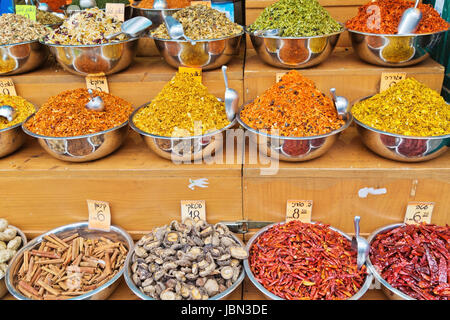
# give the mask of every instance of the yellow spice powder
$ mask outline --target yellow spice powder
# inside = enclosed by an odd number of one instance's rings
[[[8,105],[14,108],[16,112],[15,118],[9,123],[7,119],[0,117],[0,130],[10,127],[23,122],[31,115],[35,112],[35,106],[23,98],[18,96],[0,95],[0,105]]]
[[[197,80],[193,75],[186,73],[177,73],[173,79],[166,84],[158,95],[153,100],[149,105],[143,108],[134,115],[133,122],[137,127],[145,132],[156,135],[169,137],[174,136],[180,137],[204,134],[213,131],[221,129],[229,124],[225,111],[225,106],[223,102],[218,101],[216,97],[208,93],[207,88]]]

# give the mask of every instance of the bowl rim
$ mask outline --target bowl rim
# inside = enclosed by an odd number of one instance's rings
[[[375,278],[384,286],[389,290],[395,294],[406,300],[417,300],[395,288],[386,281],[378,272],[375,267],[372,263],[370,259],[370,252],[366,260],[367,266],[370,271]],[[384,233],[396,228],[407,225],[404,223],[397,223],[393,224],[378,228],[369,235],[368,240],[370,247],[372,242],[379,234]]]
[[[161,136],[152,134],[144,131],[138,128],[134,123],[134,117],[138,111],[145,107],[149,105],[153,101],[150,101],[140,106],[136,109],[132,113],[129,118],[129,124],[132,129],[138,133],[145,136],[157,139],[176,140],[184,140],[197,139],[209,137],[214,136],[225,131],[233,126],[236,122],[236,117],[226,126],[220,129],[201,135],[193,136],[175,137]]]
[[[134,38],[129,38],[124,40],[106,43],[100,44],[96,44],[78,45],[74,45],[54,44],[45,42],[43,38],[38,40],[40,43],[49,47],[53,47],[60,48],[58,47],[69,48],[88,48],[105,47],[114,45],[118,45],[130,42],[139,40],[141,38],[139,37],[132,37]]]
[[[13,259],[12,257],[8,263],[8,267],[9,265],[9,264],[18,253],[19,250],[27,245],[28,242],[26,236],[23,232],[22,230],[17,227],[13,225],[8,224],[8,227],[12,227],[12,228],[16,229],[17,233],[21,238],[22,239],[22,243],[20,248],[13,257]],[[4,276],[0,277],[0,281],[3,281],[4,278],[5,280],[6,274],[5,272]]]
[[[292,40],[312,39],[317,38],[326,38],[337,35],[341,34],[347,30],[344,24],[340,22],[339,23],[341,26],[341,30],[328,34],[312,36],[291,37],[270,36],[257,35],[253,33],[255,32],[253,31],[249,31],[248,28],[251,25],[247,26],[244,26],[244,32],[249,35],[254,37],[268,39]]]
[[[322,135],[310,136],[301,137],[285,136],[278,136],[263,132],[256,129],[252,128],[242,120],[240,116],[241,112],[245,106],[253,102],[254,100],[241,106],[240,111],[236,114],[236,118],[239,124],[249,131],[255,134],[267,137],[267,138],[283,140],[309,140],[325,138],[332,136],[341,132],[348,128],[351,124],[353,120],[353,115],[349,112],[343,115],[346,119],[344,118],[345,123],[339,128],[328,133]]]
[[[21,123],[23,131],[27,134],[35,138],[41,139],[52,140],[74,140],[79,139],[90,138],[99,135],[108,133],[119,129],[127,125],[129,121],[128,118],[126,121],[119,125],[115,127],[102,131],[85,135],[74,136],[68,137],[57,137],[45,136],[34,133],[28,130],[25,126],[25,124],[36,114],[33,114],[28,117],[25,121]]]
[[[23,121],[12,126],[7,127],[2,129],[0,129],[0,134],[1,134],[9,130],[11,130],[23,125],[23,123],[27,121],[30,117],[34,116],[38,110],[35,105],[30,102],[27,99],[26,101],[33,105],[35,111],[31,114],[24,120]]]
[[[363,35],[367,36],[371,36],[390,37],[413,37],[426,36],[444,33],[450,30],[450,26],[448,29],[429,33],[422,33],[416,34],[418,33],[404,34],[385,34],[371,33],[354,30],[347,28],[345,29],[350,33],[354,33]]]
[[[4,44],[0,45],[0,48],[9,47],[11,47],[19,45],[31,44],[36,42],[42,44],[40,40],[40,38],[39,38],[35,40],[26,41],[10,44]]]
[[[150,34],[149,33],[148,37],[156,41],[170,42],[179,43],[192,43],[190,42],[201,43],[212,42],[216,41],[227,40],[242,36],[246,33],[243,29],[239,34],[229,36],[220,38],[208,39],[191,40],[179,39],[164,39],[155,37]]]
[[[11,260],[10,263],[18,259],[23,255],[24,251],[33,248],[38,244],[42,242],[43,237],[52,234],[57,234],[61,232],[66,231],[80,227],[88,227],[89,223],[86,221],[78,222],[58,227],[44,233],[36,237],[21,248]],[[121,277],[124,272],[125,268],[125,262],[124,264],[117,274],[112,278],[101,286],[85,294],[71,298],[66,300],[83,300],[92,296],[102,291],[111,285],[115,282]],[[124,229],[120,227],[115,225],[110,225],[110,232],[114,232],[122,235],[125,239],[129,246],[127,254],[127,260],[133,248],[133,241],[131,237]],[[9,281],[11,271],[9,266],[5,276],[6,284],[8,291],[16,298],[22,300],[31,300],[20,293],[13,284]]]
[[[135,245],[133,245],[132,252],[129,256],[128,254],[125,264],[124,276],[126,284],[133,293],[134,294],[143,300],[151,300],[155,301],[157,300],[141,292],[138,288],[134,283],[132,279],[129,271],[131,267],[131,260],[134,253],[134,249]],[[234,283],[228,288],[222,292],[208,299],[209,300],[220,300],[224,298],[230,294],[235,291],[235,290],[242,282],[245,278],[246,272],[244,265],[244,259],[241,264],[242,268],[241,272],[235,283]],[[242,247],[245,248],[244,244],[235,234],[230,231],[230,233],[235,241],[236,239]]]
[[[374,95],[370,95],[359,99],[353,102],[353,103],[348,112],[352,115],[355,122],[357,124],[362,127],[366,129],[377,133],[394,137],[399,138],[411,139],[422,140],[431,140],[450,139],[450,133],[445,135],[439,136],[410,136],[393,133],[388,132],[377,129],[369,126],[363,123],[354,116],[353,117],[352,111],[353,107],[358,103],[365,100],[370,98],[376,95],[375,93]]]
[[[266,226],[257,231],[247,242],[246,245],[246,249],[248,254],[248,258],[244,260],[244,265],[246,273],[251,282],[256,286],[258,290],[268,297],[273,300],[286,300],[282,298],[269,291],[260,283],[256,280],[250,267],[249,259],[250,255],[250,248],[254,241],[263,233],[274,226],[279,225],[286,224],[286,221],[281,221]],[[345,300],[357,300],[361,298],[366,292],[369,288],[373,280],[373,276],[368,266],[367,258],[365,263],[367,275],[364,282],[360,289],[352,296]],[[344,236],[347,240],[351,242],[351,237],[347,234],[339,229],[328,225],[328,228]],[[327,224],[315,221],[311,221],[311,224],[327,225]]]

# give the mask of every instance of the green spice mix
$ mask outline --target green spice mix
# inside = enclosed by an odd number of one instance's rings
[[[399,82],[388,89],[368,99],[361,101],[353,106],[352,111],[353,116],[359,121],[371,127],[385,132],[409,136],[419,136],[423,137],[432,136],[438,136],[450,134],[450,107],[440,95],[435,91],[422,84],[413,78],[409,78]]]
[[[257,18],[255,22],[248,27],[249,31],[276,29],[281,29],[280,36],[287,37],[299,37],[325,35],[338,32],[342,29],[341,25],[331,17],[329,13],[321,6],[317,0],[279,0],[279,1],[265,8],[261,15]]]
[[[204,134],[213,131],[221,129],[229,124],[225,111],[225,106],[223,102],[218,101],[216,97],[208,93],[207,88],[196,79],[193,75],[185,73],[177,73],[173,79],[166,84],[162,90],[153,100],[149,105],[137,112],[133,118],[133,122],[137,127],[145,132],[156,135],[168,137],[175,136],[180,137]]]

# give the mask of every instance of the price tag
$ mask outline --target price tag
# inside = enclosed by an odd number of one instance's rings
[[[109,93],[109,91],[107,79],[105,76],[87,76],[86,79],[86,85],[88,89],[96,90],[104,92]]]
[[[27,17],[28,19],[36,21],[36,7],[33,5],[16,5],[15,7],[16,13],[17,15],[21,15]]]
[[[123,22],[124,20],[125,8],[125,4],[123,3],[106,3],[105,11],[106,15],[113,17],[118,20]]]
[[[279,82],[281,79],[286,73],[285,72],[283,73],[276,73],[276,82]]]
[[[206,204],[205,200],[182,200],[181,203],[181,221],[183,222],[186,218],[190,218],[196,221],[201,220],[207,221],[206,220]]]
[[[11,78],[0,78],[0,86],[1,94],[6,95],[16,96],[17,95],[13,81]]]
[[[204,5],[210,7],[211,7],[211,1],[192,1],[191,0],[190,5]]]
[[[287,200],[286,217],[286,223],[293,220],[297,220],[306,223],[310,223],[311,221],[312,210],[313,202],[312,200]]]
[[[178,71],[181,73],[188,73],[194,75],[195,79],[197,79],[201,84],[202,80],[202,70],[201,68],[183,67],[179,67]]]
[[[382,92],[387,89],[394,85],[400,81],[406,79],[406,73],[404,72],[383,72],[381,76],[380,88],[380,92]]]
[[[108,202],[93,200],[87,200],[89,215],[89,226],[88,224],[89,229],[96,229],[103,230],[108,232],[110,231],[111,219],[110,207]]]
[[[430,224],[431,222],[431,218],[434,206],[434,202],[409,202],[407,207],[405,216],[404,223],[409,224],[419,224],[424,222]]]

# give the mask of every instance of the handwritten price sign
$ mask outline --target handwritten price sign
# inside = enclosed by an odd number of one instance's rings
[[[431,221],[431,218],[434,206],[434,202],[410,202],[408,204],[405,216],[404,223],[409,224],[419,224],[424,222],[430,225]]]
[[[10,78],[4,78],[0,79],[0,90],[1,94],[6,95],[16,96],[17,95],[14,84],[13,80]]]
[[[109,90],[107,78],[104,76],[87,76],[86,79],[86,85],[88,89],[97,90],[103,92],[109,93]]]
[[[110,203],[102,201],[94,200],[87,200],[89,215],[89,229],[96,229],[103,230],[109,232],[111,224],[111,216],[109,204]]]
[[[182,73],[188,73],[194,75],[195,79],[201,83],[202,81],[202,69],[200,68],[182,67],[179,67],[179,72]]]
[[[297,220],[306,223],[310,223],[311,221],[312,210],[313,202],[312,200],[287,200],[286,218],[286,222],[289,222],[293,220]]]
[[[16,13],[17,15],[21,15],[24,16],[29,19],[32,20],[36,21],[36,7],[33,5],[16,5],[15,7]]]
[[[402,72],[398,72],[394,73],[390,72],[383,72],[381,76],[380,88],[380,92],[382,92],[387,89],[394,85],[402,80],[406,79],[406,73]]]
[[[206,204],[205,200],[182,200],[181,203],[181,221],[183,221],[188,218],[192,219],[195,221],[202,220],[206,221]]]
[[[106,15],[113,17],[118,20],[123,22],[124,20],[125,8],[125,4],[121,3],[106,3],[105,11]]]

